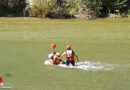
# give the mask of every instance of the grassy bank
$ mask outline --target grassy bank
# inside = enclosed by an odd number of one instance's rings
[[[77,19],[71,19],[66,20],[62,19],[50,19],[28,18],[0,18],[0,76],[2,76],[5,82],[10,84],[13,87],[12,90],[53,90],[94,90],[129,90],[130,86],[130,69],[129,71],[130,65],[130,55],[129,57],[130,49],[130,19],[105,19],[89,20],[89,21]],[[119,64],[119,67],[113,70],[109,71],[99,71],[95,72],[72,69],[66,69],[57,67],[49,66],[44,65],[43,62],[47,59],[47,55],[51,52],[50,44],[54,42],[57,44],[56,52],[57,51],[61,53],[65,50],[67,44],[70,44],[79,56],[80,61],[84,61],[87,60],[95,62],[102,62],[110,64]]]

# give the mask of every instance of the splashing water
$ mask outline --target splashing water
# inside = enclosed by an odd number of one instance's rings
[[[96,71],[103,70],[104,71],[111,70],[117,67],[119,65],[115,64],[107,64],[99,62],[92,62],[85,60],[87,61],[81,62],[77,62],[75,66],[72,66],[71,64],[68,66],[64,64],[55,65],[57,66],[65,68],[72,68],[84,70],[91,71]],[[50,65],[49,60],[45,60],[44,64],[49,65]]]

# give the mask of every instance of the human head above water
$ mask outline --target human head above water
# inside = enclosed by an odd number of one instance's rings
[[[56,54],[55,50],[54,52],[53,50],[52,54]]]

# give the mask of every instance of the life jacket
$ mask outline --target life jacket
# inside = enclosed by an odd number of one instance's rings
[[[60,57],[56,55],[53,55],[53,59],[50,60],[50,63],[53,65],[58,64],[62,61]]]
[[[56,56],[55,60],[56,64],[58,64],[62,61],[60,57],[58,56]]]
[[[58,56],[57,55],[56,59],[59,63],[61,60],[62,59]]]
[[[74,61],[74,55],[73,50],[67,50],[66,53],[66,58],[69,59],[71,60],[69,61]]]

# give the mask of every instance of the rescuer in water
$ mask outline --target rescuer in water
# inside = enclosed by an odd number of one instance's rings
[[[66,65],[69,65],[71,63],[74,67],[75,65],[75,58],[73,57],[76,57],[77,61],[79,61],[78,57],[73,50],[72,50],[70,45],[67,45],[66,49],[67,47],[67,50],[61,55],[61,59],[65,54],[66,56],[66,60],[67,58]]]

